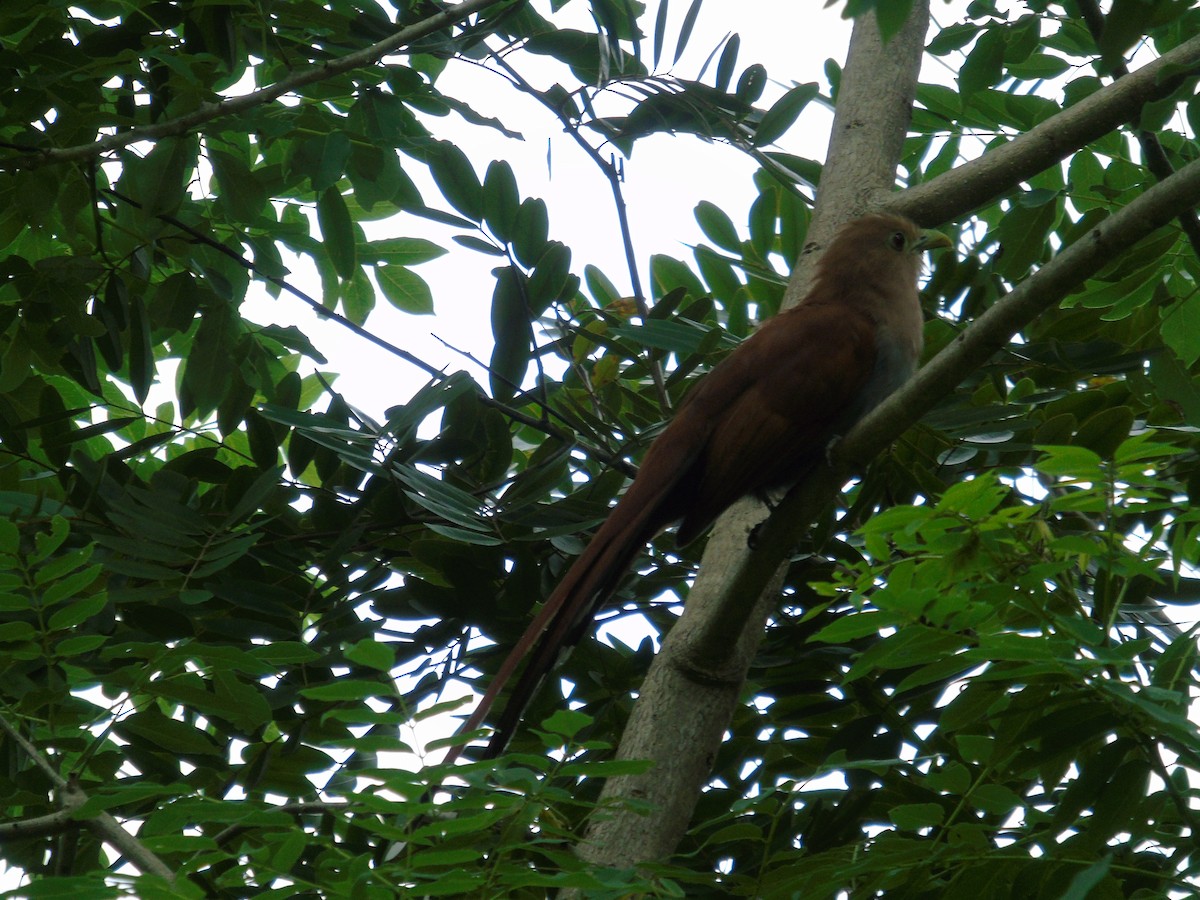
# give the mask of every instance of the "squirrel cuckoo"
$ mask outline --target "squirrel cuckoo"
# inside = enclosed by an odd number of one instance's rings
[[[679,520],[677,542],[681,547],[701,535],[723,511],[742,496],[790,486],[824,458],[828,444],[912,375],[922,347],[922,319],[917,287],[924,250],[952,246],[946,235],[921,231],[912,221],[892,215],[868,215],[845,224],[820,257],[811,290],[798,305],[768,320],[689,391],[665,430],[650,444],[635,479],[505,660],[460,734],[477,729],[524,656],[531,656],[500,717],[485,753],[486,759],[502,753],[544,676],[554,667],[561,651],[573,646],[644,544],[666,526]],[[447,763],[457,756],[460,744],[448,753]]]

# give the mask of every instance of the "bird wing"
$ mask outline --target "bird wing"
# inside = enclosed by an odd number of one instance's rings
[[[703,532],[720,513],[737,499],[757,489],[780,487],[792,483],[823,455],[830,439],[851,425],[865,412],[860,401],[874,369],[878,352],[875,322],[864,312],[846,307],[807,302],[770,320],[727,361],[727,373],[718,369],[696,388],[696,397],[686,407],[688,414],[711,423],[705,447],[685,481],[676,489],[690,492],[690,503],[680,499],[680,505],[687,510],[679,530],[678,541],[682,546]]]
[[[522,660],[527,662],[497,722],[485,756],[491,758],[503,751],[533,695],[564,649],[571,646],[642,547],[660,529],[682,515],[678,541],[684,545],[705,530],[731,503],[757,488],[780,486],[801,476],[806,466],[820,459],[830,438],[861,415],[855,408],[875,365],[876,338],[873,320],[857,310],[814,303],[801,305],[770,320],[692,390],[671,422],[647,452],[638,475],[505,660],[463,731],[478,728]]]

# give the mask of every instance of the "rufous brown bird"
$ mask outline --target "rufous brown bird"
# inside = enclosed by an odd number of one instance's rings
[[[481,726],[501,690],[526,656],[530,657],[496,725],[484,757],[502,753],[545,675],[554,667],[561,651],[574,645],[644,544],[668,524],[679,521],[677,541],[681,547],[701,535],[724,510],[741,497],[790,486],[825,457],[827,446],[914,373],[922,347],[922,319],[917,287],[924,250],[952,246],[948,238],[938,232],[923,232],[908,219],[890,215],[868,215],[844,225],[820,258],[811,290],[799,304],[765,322],[688,393],[669,424],[647,449],[637,476],[512,650],[460,734]],[[446,759],[457,757],[457,746]]]

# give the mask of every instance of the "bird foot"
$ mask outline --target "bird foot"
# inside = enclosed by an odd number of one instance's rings
[[[824,451],[825,463],[831,467],[834,465],[833,454],[842,437],[842,435],[834,434],[825,446]]]

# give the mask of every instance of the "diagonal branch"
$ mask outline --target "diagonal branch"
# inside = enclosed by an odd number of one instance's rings
[[[879,205],[927,225],[956,219],[1063,159],[1089,143],[1137,118],[1145,104],[1172,92],[1181,78],[1200,72],[1200,35],[1187,41],[1137,71],[1115,81],[1008,142],[944,174],[893,195],[876,198]]]
[[[156,875],[172,885],[176,883],[176,874],[155,854],[122,827],[114,817],[105,812],[99,812],[92,818],[86,819],[79,823],[91,829],[100,839],[114,847],[142,872]],[[0,730],[19,746],[32,762],[45,773],[60,795],[64,810],[73,810],[82,806],[88,799],[86,794],[77,784],[62,777],[49,760],[4,717],[0,715]],[[50,817],[43,817],[43,824],[49,825]]]
[[[1147,167],[1160,181],[1172,175],[1174,169],[1156,133],[1139,127],[1135,132]],[[1105,27],[1105,19],[1096,0],[1076,0],[1079,10],[1093,37],[1098,44]],[[1200,220],[1193,209],[1180,214],[1179,222],[1196,255],[1200,258]],[[1119,61],[1113,68],[1113,74],[1117,79],[1129,77],[1130,72],[1124,61]]]
[[[593,817],[578,853],[591,863],[623,867],[672,854],[687,826],[737,704],[743,683],[777,594],[763,587],[782,583],[781,552],[772,562],[759,557],[757,574],[764,580],[757,588],[730,590],[729,572],[744,570],[748,533],[761,517],[761,505],[746,499],[723,514],[706,545],[699,573],[680,618],[669,631],[645,678],[616,755],[622,759],[651,759],[655,766],[645,774],[609,778],[599,800],[604,813]],[[873,13],[857,17],[843,75],[816,211],[809,232],[810,242],[825,240],[844,222],[869,209],[870,198],[893,183],[916,89],[928,17],[928,0],[916,0],[907,24],[884,46]],[[711,665],[690,651],[697,634],[714,633],[707,623],[714,617],[721,618],[724,629],[720,654]],[[802,296],[814,256],[806,246],[806,256],[799,261],[785,303],[789,305]],[[651,809],[646,814],[630,811],[630,799]]]
[[[803,529],[814,519],[844,483],[848,471],[857,470],[902,433],[1044,311],[1054,307],[1069,292],[1129,248],[1200,201],[1200,161],[1195,161],[1150,189],[1069,246],[976,319],[909,381],[859,422],[834,449],[832,466],[824,466],[793,489],[756,535],[754,546],[728,575],[726,594],[731,597],[756,597],[768,583],[770,575],[791,550]],[[729,628],[738,628],[746,616],[743,604],[728,601],[688,647],[688,657],[709,669],[729,656]]]
[[[639,273],[627,208],[622,187],[623,175],[613,161],[607,160],[583,137],[577,124],[571,121],[549,95],[535,88],[498,53],[491,52],[491,58],[509,77],[517,88],[535,99],[549,110],[561,123],[567,133],[602,172],[609,183],[615,207],[634,298],[640,316],[644,319],[650,316]],[[648,367],[662,410],[670,410],[670,405],[660,361],[650,356]]]
[[[218,119],[247,112],[311,84],[317,83],[358,68],[373,65],[385,56],[412,42],[458,23],[466,17],[510,0],[465,0],[419,22],[401,29],[388,38],[320,66],[297,73],[276,83],[237,97],[201,104],[198,109],[172,120],[122,131],[91,143],[64,148],[33,150],[0,160],[0,171],[39,167],[43,165],[92,159],[137,142],[184,134],[199,126]]]

